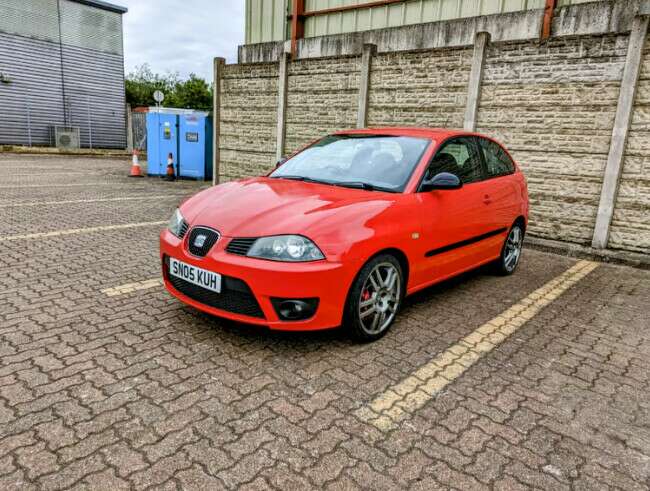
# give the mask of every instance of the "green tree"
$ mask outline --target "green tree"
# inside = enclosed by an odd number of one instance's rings
[[[162,105],[168,107],[209,110],[212,104],[212,88],[207,82],[194,74],[191,74],[187,80],[181,80],[178,73],[163,75],[153,73],[148,64],[143,64],[127,75],[125,80],[126,98],[127,102],[131,107],[144,106],[152,106],[156,104],[152,94],[158,89],[166,95]]]
[[[212,88],[206,81],[198,77],[194,74],[190,74],[189,79],[185,81],[178,82],[175,86],[174,91],[174,102],[176,107],[209,110],[212,108]]]

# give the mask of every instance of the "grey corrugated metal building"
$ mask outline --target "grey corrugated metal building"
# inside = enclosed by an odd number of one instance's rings
[[[50,145],[50,129],[53,125],[79,127],[82,147],[122,148],[126,146],[122,15],[126,12],[125,8],[97,0],[0,0],[0,144]]]

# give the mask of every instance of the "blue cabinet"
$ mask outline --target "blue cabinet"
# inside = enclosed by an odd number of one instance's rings
[[[204,180],[212,179],[212,118],[205,113],[180,114],[179,118],[179,139],[180,177]]]
[[[168,155],[171,153],[175,163],[178,167],[179,160],[178,127],[178,115],[159,112],[148,112],[147,117],[147,171],[148,175],[165,175],[166,171]]]
[[[175,166],[175,173],[177,177],[201,180],[212,180],[212,119],[208,113],[188,110],[169,108],[151,108],[147,115],[147,174],[153,176],[165,176],[166,172],[168,155],[172,154]]]

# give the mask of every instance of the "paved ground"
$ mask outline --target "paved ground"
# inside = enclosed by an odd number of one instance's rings
[[[158,278],[157,233],[182,197],[199,189],[199,183],[165,183],[155,179],[127,180],[128,163],[121,161],[0,155],[1,260],[0,265],[0,489],[236,488],[326,489],[648,489],[650,485],[650,271],[577,262],[563,257],[526,250],[519,273],[503,279],[480,270],[411,297],[393,331],[378,343],[357,346],[339,331],[310,334],[281,334],[206,317],[174,300],[154,280]]]

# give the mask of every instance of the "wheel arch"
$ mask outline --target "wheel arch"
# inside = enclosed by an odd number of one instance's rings
[[[400,249],[396,247],[388,247],[378,251],[368,258],[363,264],[365,265],[374,258],[380,255],[388,254],[394,256],[399,262],[403,272],[404,276],[404,285],[405,289],[407,288],[410,271],[410,264],[407,255]]]
[[[524,233],[525,234],[526,233],[527,223],[527,222],[524,216],[522,215],[520,215],[514,220],[513,225],[518,224],[521,226]]]

